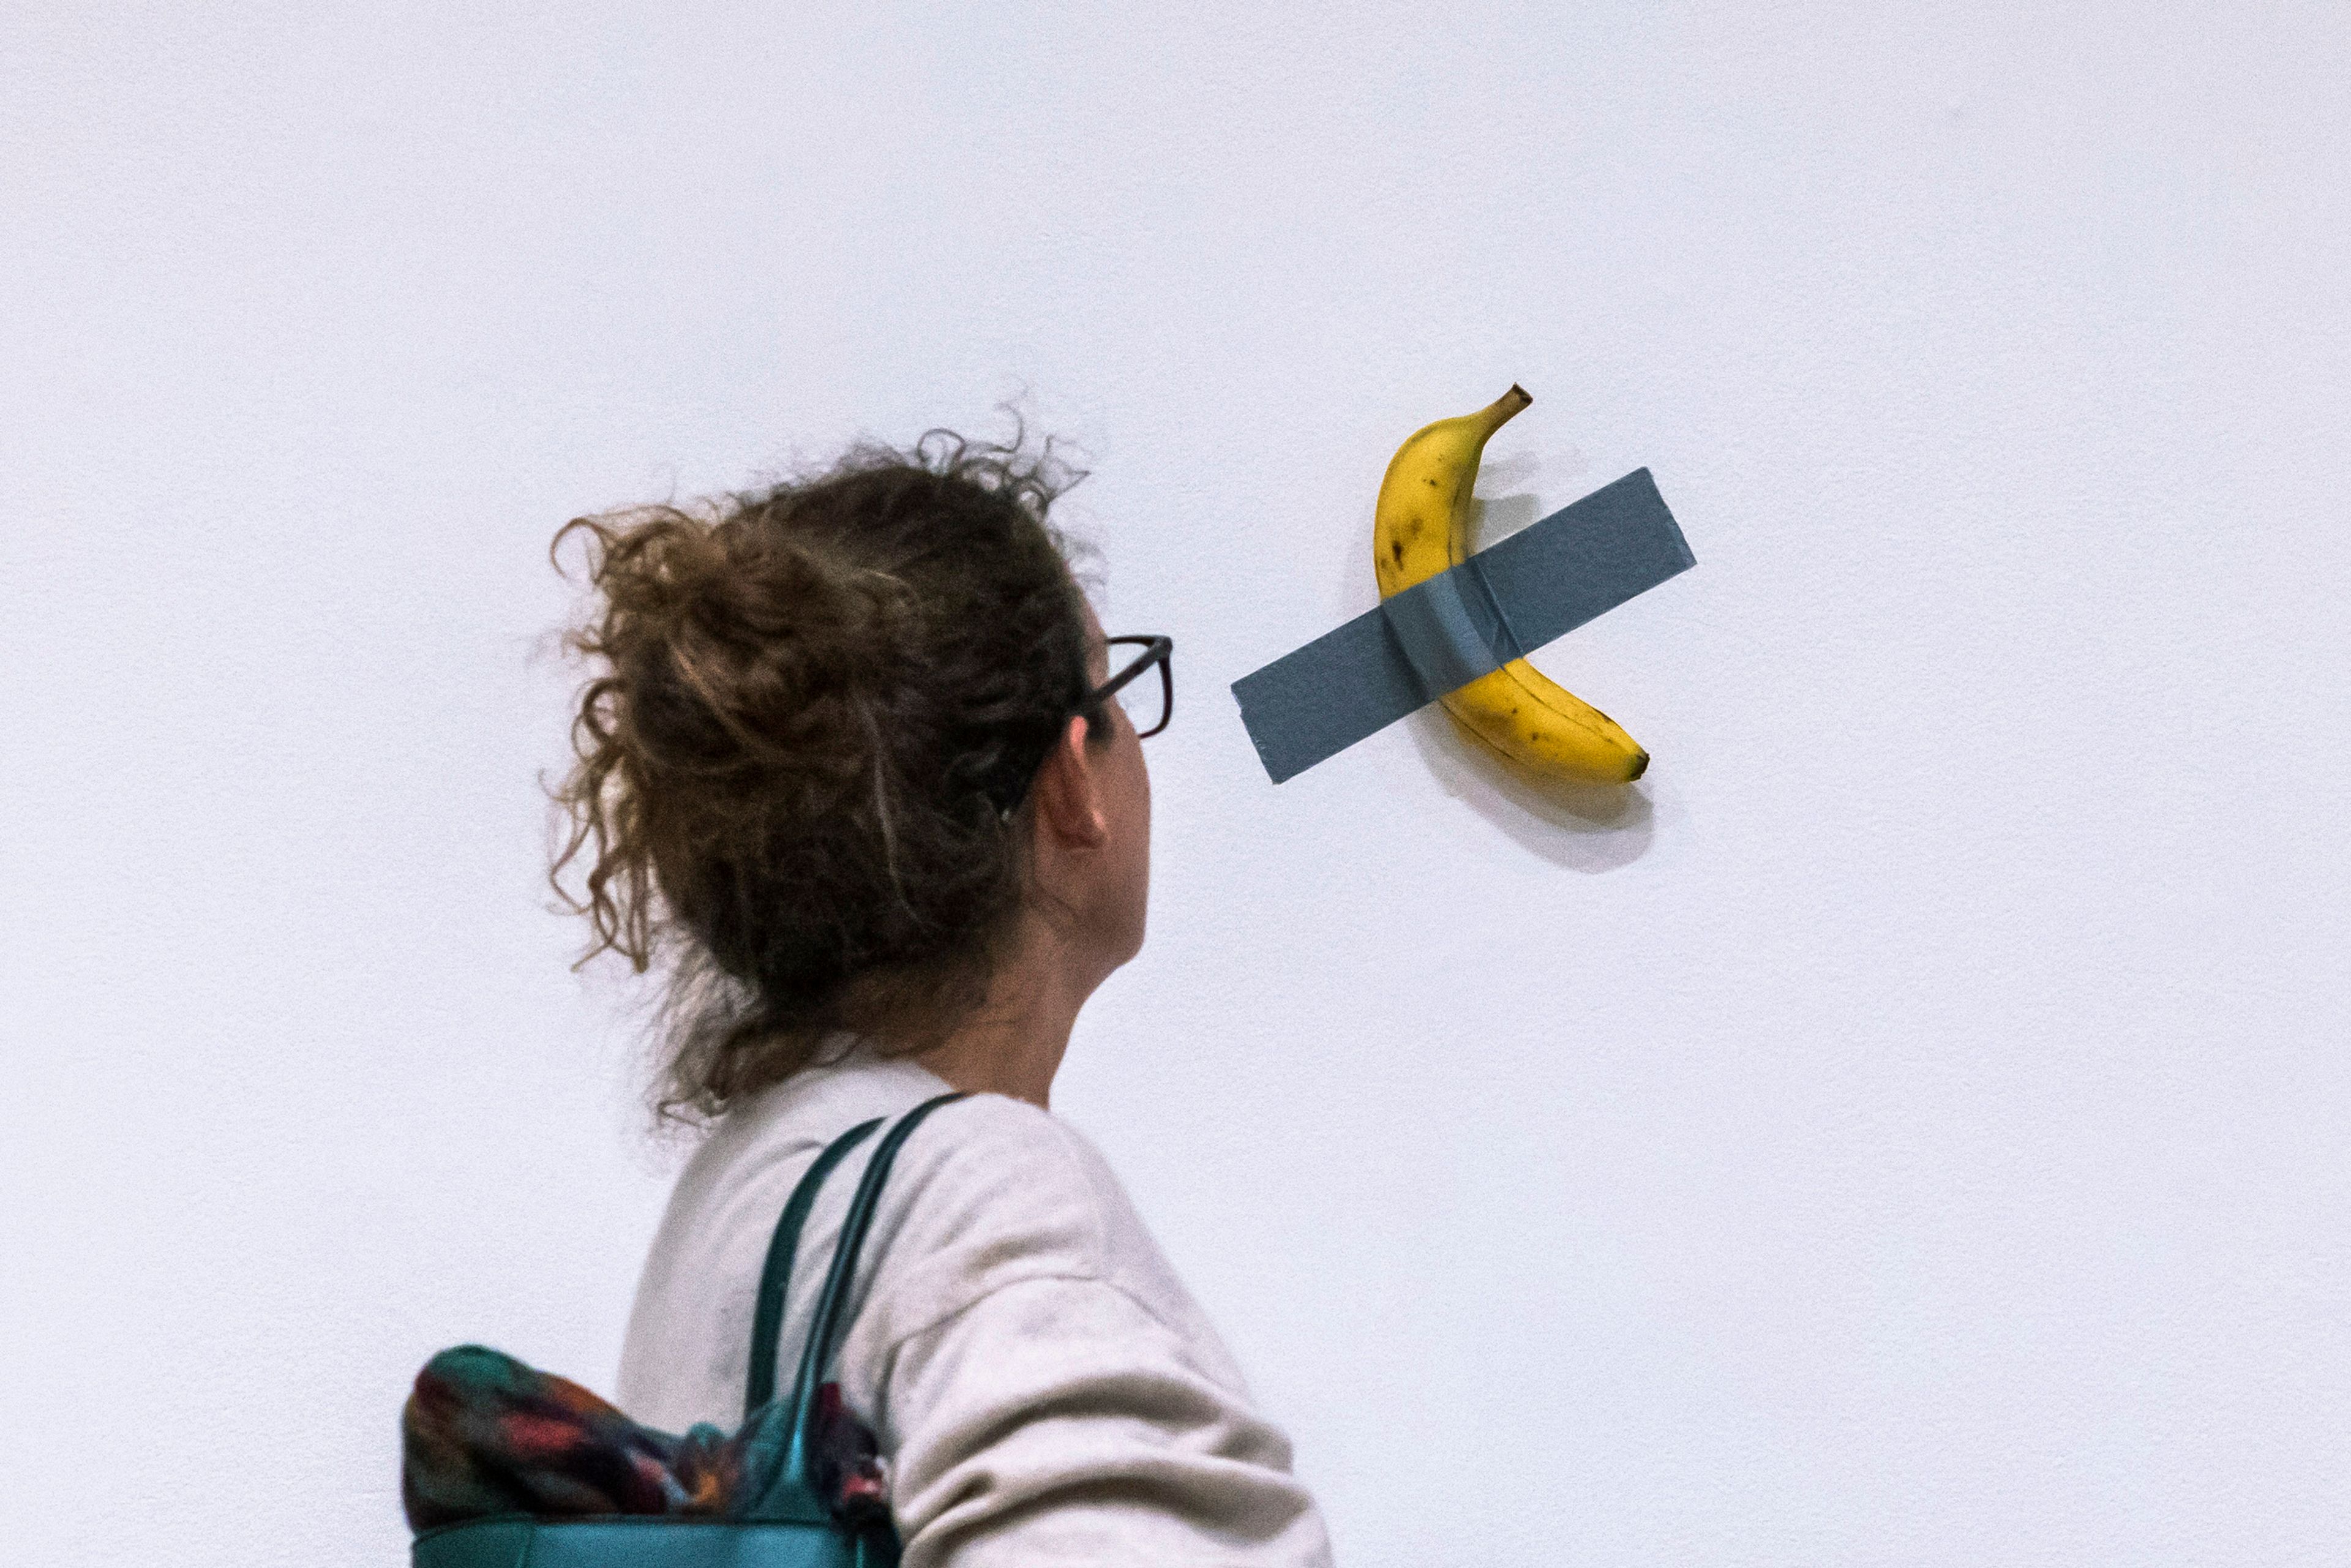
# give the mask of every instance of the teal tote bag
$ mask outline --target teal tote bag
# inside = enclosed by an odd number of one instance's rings
[[[855,1126],[827,1146],[789,1197],[769,1244],[755,1311],[745,1413],[756,1430],[746,1450],[744,1489],[752,1500],[739,1519],[679,1520],[657,1516],[543,1519],[517,1514],[473,1520],[424,1531],[412,1542],[412,1568],[896,1568],[901,1544],[886,1516],[861,1525],[836,1519],[818,1486],[815,1437],[820,1385],[846,1330],[845,1304],[858,1257],[896,1153],[925,1117],[961,1094],[946,1094],[919,1104],[893,1125],[873,1151],[855,1191],[816,1305],[789,1399],[776,1400],[777,1348],[794,1252],[820,1187],[841,1161],[881,1125],[881,1118]]]

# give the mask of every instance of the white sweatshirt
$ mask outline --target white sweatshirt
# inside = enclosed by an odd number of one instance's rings
[[[1176,1277],[1100,1154],[1067,1124],[1026,1103],[987,1093],[940,1108],[911,1137],[895,1161],[853,1281],[851,1326],[834,1370],[847,1406],[874,1427],[887,1462],[906,1568],[1050,1568],[1062,1564],[1242,1568],[1329,1564],[1325,1529],[1311,1497],[1291,1475],[1287,1437],[1252,1412],[1242,1376],[1199,1308]],[[922,1067],[859,1051],[839,1065],[809,1069],[729,1111],[682,1172],[643,1273],[623,1349],[617,1403],[632,1418],[674,1433],[701,1421],[732,1431],[741,1422],[754,1296],[774,1224],[794,1186],[826,1143],[860,1121],[899,1114],[949,1087]],[[791,1278],[778,1363],[779,1393],[788,1391],[842,1217],[878,1131],[831,1173],[804,1230]]]

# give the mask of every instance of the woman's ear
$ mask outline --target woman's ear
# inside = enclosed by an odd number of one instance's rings
[[[1082,850],[1097,846],[1109,838],[1110,822],[1099,755],[1090,742],[1092,733],[1089,721],[1081,716],[1071,718],[1040,769],[1033,787],[1038,831],[1061,848]]]

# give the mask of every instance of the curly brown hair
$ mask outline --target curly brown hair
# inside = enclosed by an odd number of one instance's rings
[[[1082,476],[1045,450],[1037,456],[935,429],[906,451],[864,443],[820,473],[690,508],[660,504],[571,519],[555,535],[550,558],[576,530],[588,536],[588,581],[601,602],[563,639],[567,649],[604,667],[580,689],[571,729],[575,765],[551,796],[569,816],[569,836],[549,870],[559,897],[593,929],[580,964],[613,950],[641,974],[664,952],[671,959],[658,1103],[664,1113],[709,1116],[809,1064],[824,1040],[843,1030],[914,1051],[945,1037],[981,1002],[1026,882],[1024,789],[1089,688],[1085,609],[1048,507]],[[570,895],[561,873],[593,842],[583,899]]]

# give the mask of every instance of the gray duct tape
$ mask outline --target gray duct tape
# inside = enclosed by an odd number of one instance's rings
[[[1694,565],[1694,557],[1646,467],[1625,476],[1430,580],[1405,591],[1232,685],[1245,725],[1272,780],[1280,783],[1426,705],[1558,637]]]
[[[1426,700],[1433,701],[1521,656],[1479,567],[1464,562],[1461,570],[1450,570],[1383,601],[1380,610],[1419,681]]]

